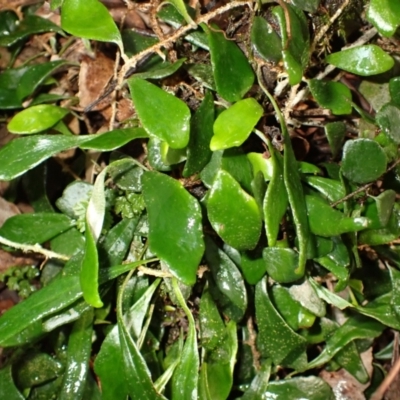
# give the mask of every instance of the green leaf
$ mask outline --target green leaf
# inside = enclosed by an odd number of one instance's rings
[[[41,132],[52,127],[69,113],[69,110],[53,105],[36,105],[28,108],[15,115],[8,125],[8,129],[11,133],[18,134],[31,134]]]
[[[231,391],[233,382],[233,371],[236,360],[238,346],[237,339],[236,325],[234,321],[230,321],[227,325],[222,337],[222,343],[216,350],[208,355],[208,361],[203,362],[200,379],[207,381],[205,382],[200,382],[200,385],[204,385],[209,398],[213,400],[223,400],[227,399]]]
[[[331,360],[344,346],[356,339],[371,339],[379,336],[384,328],[382,324],[369,318],[361,317],[350,317],[340,328],[339,327],[327,341],[324,349],[318,356],[307,365],[306,369],[310,369],[319,367]]]
[[[127,385],[130,397],[134,398],[138,396],[144,400],[148,400],[165,399],[165,397],[159,394],[155,389],[151,379],[150,372],[144,359],[139,350],[138,346],[130,336],[124,323],[120,312],[119,311],[118,321],[120,348],[123,356],[124,376],[129,378],[127,381]]]
[[[97,151],[106,152],[115,150],[123,146],[131,141],[135,139],[148,138],[148,134],[144,129],[140,128],[127,128],[125,129],[118,129],[106,132],[107,133],[85,136],[77,137],[77,146],[83,149],[93,150]]]
[[[25,398],[19,391],[16,387],[13,379],[12,368],[11,364],[0,369],[0,397],[5,398],[11,400],[24,400]]]
[[[138,215],[136,218],[124,219],[115,225],[108,231],[103,240],[99,244],[99,256],[101,261],[100,263],[102,267],[109,267],[121,264],[123,262],[132,242],[133,236],[140,217]]]
[[[269,160],[271,160],[273,171],[272,177],[267,189],[263,203],[263,209],[266,233],[268,242],[268,246],[273,247],[276,245],[276,241],[278,237],[281,221],[288,207],[288,197],[284,182],[283,173],[283,160],[280,154],[277,153],[271,145],[269,148],[271,156]]]
[[[58,398],[61,400],[74,400],[83,398],[89,366],[91,351],[93,328],[93,320],[94,314],[92,308],[89,308],[73,325],[68,341],[67,354],[66,369],[64,373],[62,385]]]
[[[101,382],[102,392],[102,399],[106,400],[125,399],[129,392],[127,380],[125,378],[125,373],[123,361],[123,357],[119,335],[118,326],[116,325],[116,329],[112,329],[105,338],[96,357],[94,365],[94,369]]]
[[[315,376],[310,376],[306,377],[300,377],[269,382],[267,390],[264,394],[265,398],[278,399],[296,399],[319,400],[334,400],[335,396],[328,384],[321,379]]]
[[[25,300],[8,310],[0,319],[0,346],[5,347],[9,347],[16,346],[21,344],[19,337],[25,329],[47,317],[54,315],[69,306],[82,297],[82,292],[79,280],[79,271],[82,259],[82,253],[79,253],[70,259],[63,269],[63,272],[39,291],[35,292]],[[120,275],[145,263],[144,259],[129,264],[125,264],[101,270],[100,273],[100,284],[113,279]]]
[[[277,62],[281,60],[282,56],[282,47],[281,40],[279,36],[273,29],[269,23],[261,16],[256,16],[254,18],[251,30],[251,42],[254,48],[261,57],[267,61]]]
[[[361,138],[359,139],[351,140],[346,142],[343,148],[342,166],[341,169],[344,176],[351,181],[356,183],[363,184],[376,180],[385,172],[387,162],[385,154],[382,148],[374,140]]]
[[[308,219],[311,232],[317,235],[325,237],[337,236],[347,232],[356,232],[368,228],[371,222],[368,218],[362,217],[347,217],[341,212],[332,208],[322,199],[316,196],[306,195],[306,202],[308,215]]]
[[[252,193],[252,183],[253,177],[252,168],[247,156],[241,148],[235,148],[227,149],[223,151],[216,151],[212,153],[212,156],[210,161],[200,174],[201,179],[207,188],[211,188],[218,172],[221,169],[229,173],[240,185],[247,193]]]
[[[200,325],[200,332],[201,344],[204,349],[211,351],[215,349],[220,343],[224,335],[225,327],[220,315],[217,307],[208,289],[205,288],[202,295],[200,303],[200,315],[199,319]]]
[[[307,82],[311,92],[315,99],[321,107],[327,108],[331,110],[334,115],[350,114],[352,110],[351,100],[352,102],[352,96],[349,88],[342,83],[330,81],[323,81],[316,79],[312,79]]]
[[[288,131],[281,115],[280,120],[282,133],[284,137],[284,145],[285,143],[283,166],[285,187],[287,192],[297,236],[299,247],[299,261],[296,274],[303,275],[305,271],[305,266],[307,258],[307,251],[309,239],[309,228],[305,198],[298,168],[298,163],[295,156]]]
[[[189,141],[190,121],[190,110],[184,102],[171,94],[166,92],[155,85],[141,79],[131,78],[128,82],[132,97],[137,113],[142,124],[151,137],[157,138],[168,143],[171,148],[178,149],[186,147]]]
[[[346,134],[346,124],[342,121],[336,121],[334,122],[330,122],[326,124],[324,128],[326,137],[327,137],[332,154],[332,158],[336,158],[340,151]]]
[[[191,285],[195,283],[197,269],[204,251],[204,243],[202,231],[202,219],[200,206],[195,198],[191,196],[179,182],[163,174],[152,172],[145,172],[142,177],[143,193],[149,219],[149,246],[152,251],[167,264],[173,274],[186,284]]]
[[[283,50],[282,53],[284,66],[289,76],[289,84],[294,85],[300,83],[303,75],[303,71],[309,60],[309,32],[306,18],[303,12],[296,7],[289,4],[284,5],[288,12],[290,21],[286,21],[286,17],[284,9],[280,6],[273,9],[273,14],[277,17],[280,26]],[[290,22],[290,27],[291,37],[288,36],[287,22]]]
[[[315,290],[308,280],[304,280],[301,284],[295,284],[290,286],[289,291],[290,295],[308,311],[318,317],[324,317],[326,313],[325,303],[319,298]]]
[[[299,369],[306,364],[306,356],[305,352],[307,344],[306,340],[301,336],[295,333],[287,324],[275,309],[269,297],[266,281],[265,278],[256,285],[255,302],[256,314],[259,331],[257,338],[257,346],[263,357],[269,357],[273,360],[274,364]]]
[[[206,33],[209,41],[211,60],[216,88],[219,95],[229,102],[235,102],[240,100],[249,90],[253,84],[254,80],[254,74],[247,58],[233,41],[226,39],[223,33],[210,28],[203,23],[201,26]]]
[[[397,29],[400,25],[400,5],[398,2],[389,0],[371,0],[367,12],[367,20],[372,23],[383,36],[389,37],[394,35]]]
[[[400,109],[398,106],[391,103],[387,103],[380,109],[376,115],[376,121],[379,126],[385,134],[389,136],[397,145],[400,144],[400,134],[398,128],[400,121]]]
[[[33,350],[27,354],[23,358],[18,361],[14,367],[15,379],[17,387],[24,389],[30,389],[34,386],[43,384],[56,378],[61,375],[63,368],[62,364],[57,360],[48,354],[46,353]]]
[[[105,6],[99,0],[64,0],[61,9],[61,27],[66,31],[72,35],[87,39],[108,42],[113,42],[117,44],[121,47],[122,41],[119,30]]]
[[[290,327],[292,329],[295,331],[299,330],[301,328],[307,328],[311,327],[314,323],[316,319],[314,315],[301,306],[301,304],[293,298],[286,287],[278,285],[274,285],[270,293],[271,299],[275,307]]]
[[[74,222],[68,217],[62,214],[52,213],[28,213],[16,215],[6,220],[0,229],[0,236],[15,242],[29,244],[43,243],[69,229],[74,225]]]
[[[18,23],[17,28],[8,34],[0,37],[0,46],[10,46],[27,37],[32,35],[41,33],[46,32],[55,32],[64,35],[64,33],[61,28],[49,20],[35,15],[27,15]]]
[[[342,183],[336,180],[319,176],[315,176],[309,175],[311,176],[304,176],[303,178],[306,183],[318,191],[329,201],[334,202],[339,200],[343,198],[346,194]]]
[[[252,381],[250,385],[243,395],[241,399],[244,400],[252,400],[258,398],[262,398],[267,390],[269,383],[270,376],[271,370],[271,360],[267,360],[262,364],[261,369],[257,373],[257,374]]]
[[[394,64],[393,58],[383,51],[379,46],[373,45],[364,45],[340,51],[340,52],[330,54],[326,58],[326,62],[327,62],[345,71],[364,76],[369,76],[379,74],[390,70]]]
[[[67,186],[64,190],[61,197],[56,201],[56,205],[58,209],[71,218],[77,219],[80,216],[77,212],[77,205],[82,202],[88,202],[90,198],[91,193],[93,189],[93,185],[86,182],[80,181],[74,181]]]
[[[226,309],[235,308],[231,313],[232,319],[239,321],[243,316],[247,308],[248,301],[246,287],[240,272],[233,261],[228,256],[225,252],[218,248],[211,238],[207,236],[206,239],[206,249],[205,256],[209,265],[215,283],[219,290],[225,297],[219,303],[226,303]],[[226,314],[230,311],[224,310]]]
[[[321,0],[292,0],[293,5],[301,9],[302,10],[312,13],[315,13],[318,9]]]
[[[182,58],[173,63],[166,61],[159,65],[158,64],[154,67],[144,72],[139,72],[135,74],[135,78],[146,79],[161,79],[169,76],[173,74],[183,65],[187,58]]]
[[[172,4],[179,12],[183,17],[187,23],[187,24],[196,26],[195,25],[195,23],[190,16],[188,12],[185,3],[184,4],[183,0],[168,0],[168,3]]]
[[[102,307],[103,303],[101,300],[98,289],[99,281],[98,282],[99,262],[99,258],[96,244],[100,236],[103,225],[105,214],[105,193],[104,182],[108,167],[106,167],[98,176],[92,190],[86,213],[85,226],[86,224],[85,235],[86,240],[85,243],[84,256],[82,262],[80,276],[80,281],[84,297],[87,302],[94,307]],[[124,159],[114,162],[114,164],[123,163]]]
[[[174,292],[189,321],[189,325],[188,334],[180,357],[180,361],[174,372],[172,379],[172,395],[171,400],[179,400],[184,399],[193,400],[197,400],[198,375],[199,361],[195,323],[193,316],[186,304],[178,285],[177,279],[173,278],[172,281]]]
[[[83,293],[85,301],[94,307],[101,307],[103,306],[98,289],[98,279],[99,261],[96,243],[95,239],[88,223],[86,223],[84,257],[81,264],[80,283]]]
[[[260,237],[262,220],[258,206],[254,198],[249,195],[241,188],[239,184],[230,174],[223,170],[219,170],[215,178],[212,186],[207,198],[206,205],[208,216],[211,224],[220,237],[229,245],[239,250],[246,250],[253,249],[256,245]]]
[[[196,173],[198,173],[206,166],[210,159],[212,154],[210,147],[210,141],[213,134],[214,112],[214,104],[212,94],[207,90],[203,101],[191,120],[191,133],[187,151],[187,160],[183,172],[183,177],[188,177]]]
[[[0,165],[0,179],[5,180],[10,180],[20,175],[39,164],[48,158],[62,151],[79,146],[86,149],[91,149],[101,151],[111,151],[125,144],[131,140],[148,136],[143,129],[130,129],[111,131],[97,135],[68,136],[62,135],[37,135],[15,139],[0,149],[0,158],[2,162]]]
[[[246,140],[261,117],[263,113],[263,109],[257,101],[253,98],[248,98],[239,101],[220,114],[217,118],[214,124],[214,135],[211,140],[210,147],[212,151],[221,150],[235,146],[239,146]]]
[[[37,64],[29,66],[26,71],[22,76],[19,82],[17,89],[17,94],[18,98],[22,101],[27,97],[34,94],[35,90],[53,73],[60,67],[66,64],[66,60],[59,60],[55,61]]]
[[[400,107],[400,77],[395,77],[389,80],[389,90],[392,101],[397,107]]]
[[[265,267],[268,274],[276,281],[282,283],[289,283],[297,280],[304,275],[298,271],[297,266],[298,268],[299,257],[298,253],[293,250],[289,248],[271,247],[266,247],[263,252],[263,258],[265,262]]]

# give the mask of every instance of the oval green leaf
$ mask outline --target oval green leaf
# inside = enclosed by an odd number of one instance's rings
[[[54,213],[28,213],[16,215],[6,220],[0,229],[0,236],[15,242],[29,244],[43,243],[69,229],[74,225],[73,221],[68,217],[66,215]]]
[[[161,173],[145,172],[142,177],[143,193],[149,220],[149,248],[168,265],[172,273],[185,284],[190,285],[195,284],[197,269],[204,251],[204,243],[202,231],[202,218],[200,206],[195,198],[191,196],[179,182]]]
[[[267,61],[278,62],[282,57],[282,47],[281,40],[279,36],[273,29],[269,23],[261,16],[256,16],[253,21],[251,32],[251,41],[253,46],[257,52],[261,57]]]
[[[141,79],[131,78],[128,82],[134,104],[141,123],[151,137],[152,136],[168,143],[171,148],[178,149],[186,147],[189,141],[190,123],[190,110],[184,102],[153,84]]]
[[[311,232],[322,237],[326,237],[337,236],[347,232],[356,232],[368,228],[371,222],[368,218],[362,217],[347,217],[341,212],[332,208],[322,199],[316,196],[306,195],[306,202],[308,215],[308,219]]]
[[[350,114],[352,110],[352,106],[351,104],[352,98],[351,93],[349,88],[343,84],[339,82],[327,81],[323,81],[316,79],[311,79],[308,83],[311,92],[318,104],[323,107],[331,110],[333,114],[338,115],[346,114]]]
[[[326,57],[327,62],[343,70],[362,76],[367,76],[379,74],[390,70],[394,64],[393,58],[383,51],[379,46],[373,45],[364,45],[340,51],[340,52],[333,53]]]
[[[386,156],[380,145],[371,139],[360,138],[346,142],[343,148],[343,154],[341,170],[344,176],[351,181],[360,184],[371,182],[377,179],[385,172],[387,163]]]
[[[229,245],[238,250],[246,250],[253,249],[256,245],[259,239],[261,231],[261,215],[257,204],[254,198],[249,195],[241,188],[239,184],[230,174],[223,170],[219,170],[217,174],[208,196],[206,205],[209,219],[211,224],[220,237]]]
[[[8,129],[11,133],[18,134],[32,134],[41,132],[52,127],[70,112],[68,110],[57,106],[44,104],[30,107],[20,112],[12,119],[8,125]]]
[[[235,146],[239,146],[246,140],[261,117],[263,113],[263,109],[259,103],[253,98],[247,98],[236,103],[219,115],[214,124],[214,136],[211,138],[210,147],[212,151],[221,150]]]
[[[265,262],[265,267],[269,276],[277,282],[282,283],[288,283],[293,282],[301,278],[303,274],[297,270],[299,259],[298,253],[293,250],[289,248],[268,247],[263,250],[263,258]]]
[[[371,0],[367,12],[367,19],[376,27],[380,34],[384,36],[388,37],[393,36],[400,24],[400,3],[396,1],[390,0]]]
[[[234,42],[225,38],[224,33],[210,28],[203,24],[202,26],[208,37],[210,50],[211,60],[217,92],[226,100],[230,102],[234,102],[239,100],[246,94],[253,84],[254,80],[254,74],[246,56],[242,52]]]
[[[87,39],[108,42],[113,42],[122,45],[122,40],[119,30],[107,9],[99,0],[64,0],[61,9],[61,25],[64,30],[72,35]]]

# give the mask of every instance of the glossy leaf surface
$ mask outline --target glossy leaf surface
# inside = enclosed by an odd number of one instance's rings
[[[119,30],[105,6],[97,0],[64,0],[61,9],[61,25],[64,30],[73,35],[87,39],[117,43],[119,46],[122,42],[121,36]]]
[[[256,16],[254,19],[251,32],[251,41],[253,46],[259,55],[267,61],[278,62],[282,57],[282,47],[281,40],[279,36],[273,29],[269,23],[261,16]]]
[[[89,372],[89,364],[91,352],[91,347],[93,328],[93,309],[89,308],[80,318],[80,319],[73,324],[71,333],[69,337],[67,353],[66,371],[64,372],[62,386],[59,395],[59,399],[64,400],[73,400],[83,398],[87,375]]]
[[[122,146],[131,140],[148,136],[143,129],[125,129],[121,130],[111,131],[98,135],[67,136],[63,135],[36,135],[28,137],[18,138],[10,142],[0,150],[0,158],[2,162],[0,166],[0,179],[6,180],[10,180],[20,175],[39,164],[48,158],[62,151],[78,146],[86,149],[90,149],[102,151],[110,151]]]
[[[191,123],[191,133],[187,151],[187,160],[183,172],[183,176],[188,177],[193,174],[200,172],[206,165],[210,159],[212,154],[210,147],[210,141],[213,134],[214,114],[214,106],[212,94],[210,92],[206,92],[204,99],[200,106],[192,118]]]
[[[283,161],[281,155],[279,154],[270,146],[270,151],[271,155],[270,159],[273,167],[273,174],[267,189],[263,203],[263,209],[266,233],[269,247],[274,247],[279,234],[280,224],[288,206],[288,197],[283,176]]]
[[[345,71],[364,76],[369,76],[379,74],[390,70],[394,64],[394,60],[378,46],[374,45],[365,45],[363,46],[355,47],[331,54],[326,57],[326,61]]]
[[[332,155],[335,158],[338,154],[340,150],[345,137],[346,131],[346,126],[344,122],[340,121],[332,122],[326,124],[324,130],[325,128],[325,133],[329,143],[331,149]]]
[[[0,235],[13,242],[30,244],[43,243],[63,232],[71,228],[74,224],[70,218],[62,214],[50,213],[30,213],[26,214],[19,214],[7,219],[0,229]]]
[[[263,109],[257,101],[253,97],[239,101],[229,108],[221,113],[217,118],[214,124],[214,135],[211,140],[210,147],[212,151],[221,150],[235,146],[239,146],[246,140],[261,117],[263,113]]]
[[[204,251],[204,244],[202,231],[200,206],[195,198],[188,193],[179,182],[163,174],[146,172],[142,177],[143,193],[149,217],[149,248],[168,265],[172,273],[186,284],[190,285],[195,283],[197,269]],[[158,196],[161,191],[163,196]]]
[[[8,129],[11,133],[18,134],[32,134],[41,132],[52,127],[70,112],[66,109],[52,105],[38,105],[27,108],[19,113],[12,119],[8,125]]]
[[[128,82],[134,104],[140,120],[143,126],[149,134],[151,136],[167,142],[170,147],[174,149],[178,149],[186,147],[189,141],[190,121],[190,113],[189,109],[185,103],[176,97],[166,92],[155,85],[144,80],[136,78],[131,78]]]
[[[291,398],[295,399],[299,399],[303,398],[309,400],[332,400],[336,398],[330,387],[326,382],[319,378],[314,376],[310,376],[308,377],[302,377],[270,382],[266,392],[264,395],[277,400],[282,400]]]
[[[298,253],[292,249],[288,248],[272,247],[266,247],[263,252],[263,258],[265,262],[265,267],[268,274],[276,281],[282,283],[289,283],[297,280],[302,277],[302,274],[297,271],[299,257]]]
[[[345,143],[343,150],[342,167],[342,174],[351,181],[361,184],[370,182],[376,180],[385,172],[387,163],[385,154],[382,148],[375,141],[368,139],[355,139]]]
[[[240,100],[248,91],[251,87],[254,81],[254,73],[246,57],[235,43],[225,38],[223,33],[207,27],[206,25],[202,25],[207,35],[209,41],[211,60],[217,92],[226,100],[230,102],[235,102]]]
[[[386,133],[396,144],[400,144],[400,135],[397,129],[400,123],[400,108],[392,103],[387,103],[380,109],[376,116],[376,120],[382,131]]]
[[[306,198],[307,209],[309,220],[309,224],[311,232],[317,235],[325,237],[336,236],[346,232],[356,232],[368,228],[371,222],[368,218],[362,217],[354,217],[356,218],[347,217],[341,212],[330,207],[325,201],[318,197],[307,195]]]
[[[328,361],[346,345],[356,339],[367,339],[377,337],[382,331],[383,325],[376,321],[374,321],[368,318],[361,317],[359,318],[352,318],[347,321],[338,329],[332,335],[328,340],[324,349],[320,355],[308,364],[307,369],[313,368],[322,365]]]
[[[307,21],[303,12],[296,7],[286,3],[285,8],[289,17],[289,21],[286,20],[286,12],[281,6],[273,8],[273,12],[277,18],[280,26],[283,50],[282,53],[284,65],[289,77],[289,83],[292,85],[298,84],[301,80],[303,75],[303,70],[308,62],[309,48],[309,34],[307,25]],[[289,38],[288,31],[292,32]],[[287,26],[288,22],[290,25],[290,30]]]
[[[195,323],[194,319],[186,304],[175,278],[173,278],[173,286],[175,294],[189,321],[189,331],[180,357],[180,361],[176,369],[172,378],[172,400],[188,399],[189,400],[197,400],[198,375],[199,361]]]
[[[327,108],[331,110],[333,114],[337,115],[346,114],[350,114],[352,110],[351,100],[352,101],[350,89],[342,83],[338,82],[326,81],[326,82],[316,79],[312,79],[308,81],[310,90],[315,99],[321,107]]]
[[[0,46],[10,46],[27,37],[31,35],[46,32],[56,32],[60,34],[64,34],[61,28],[49,20],[35,15],[26,15],[19,23],[16,29],[6,35],[0,37]]]
[[[389,0],[371,0],[369,6],[367,10],[367,19],[378,29],[379,33],[384,36],[389,37],[393,35],[396,31],[400,24],[400,4],[397,2]]]
[[[260,236],[261,230],[261,217],[259,209],[255,200],[243,190],[235,179],[228,173],[221,169],[217,174],[208,196],[206,206],[209,219],[213,227],[221,238],[229,245],[239,250],[247,250],[255,247]]]
[[[240,320],[246,311],[248,301],[246,287],[240,272],[235,264],[224,251],[218,248],[212,239],[206,236],[206,249],[205,256],[209,264],[214,281],[219,290],[226,299],[221,299],[220,303],[225,303],[226,307],[224,308],[231,309],[232,319]],[[225,314],[230,311],[225,310]]]
[[[257,321],[258,321],[259,333],[257,337],[257,346],[263,356],[271,358],[275,364],[290,366],[297,369],[306,363],[306,357],[305,353],[306,345],[306,340],[302,337],[294,332],[286,323],[274,307],[269,296],[266,281],[264,278],[256,287],[255,301]],[[279,335],[274,332],[279,332]]]

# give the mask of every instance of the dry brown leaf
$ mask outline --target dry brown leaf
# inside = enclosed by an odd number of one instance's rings
[[[11,217],[17,214],[20,214],[20,211],[16,205],[5,200],[4,198],[0,197],[0,228],[6,220]]]
[[[79,91],[78,95],[80,99],[80,106],[83,108],[87,107],[100,97],[113,75],[114,69],[114,61],[110,59],[103,54],[99,52],[96,54],[94,59],[86,55],[81,56],[81,66],[79,74]],[[93,107],[92,111],[98,111],[103,110],[109,106],[112,99],[112,95],[109,95],[99,103]]]

